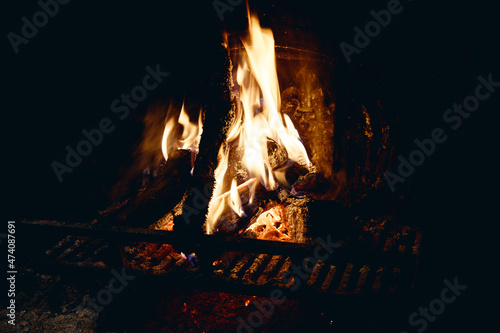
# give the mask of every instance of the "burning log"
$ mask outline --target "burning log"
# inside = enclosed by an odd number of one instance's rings
[[[230,189],[226,187],[225,192],[214,198],[217,206],[225,200],[232,201],[233,197],[238,197],[237,203],[230,203],[221,214],[218,218],[214,226],[214,231],[218,233],[233,234],[242,233],[249,225],[253,225],[263,212],[290,196],[290,193],[285,188],[291,188],[291,185],[301,176],[307,174],[309,170],[296,162],[289,160],[287,150],[274,141],[268,138],[267,145],[268,162],[274,176],[278,181],[273,190],[269,188],[264,187],[258,178],[252,178],[248,179],[250,173],[242,162],[244,152],[244,148],[235,148],[229,151],[229,166],[224,178],[224,182],[228,185],[233,178],[233,184]],[[252,233],[246,233],[250,236],[260,238],[261,232],[256,236]],[[235,186],[236,182],[241,182],[241,184]],[[287,192],[280,197],[281,192]],[[273,238],[275,241],[279,238]]]
[[[236,234],[248,227],[253,221],[263,210],[261,207],[265,199],[274,193],[268,191],[260,184],[256,178],[252,178],[236,187],[232,190],[225,193],[217,198],[219,200],[236,194],[240,197],[243,214],[240,216],[229,207],[219,218],[215,226],[215,230],[217,233],[230,234]],[[252,201],[250,199],[251,195],[250,188],[254,186],[255,195]]]
[[[275,169],[284,164],[288,161],[288,154],[285,148],[280,145],[273,140],[269,139],[267,141],[267,147],[269,162],[272,169]]]
[[[148,187],[140,191],[136,197],[130,199],[124,204],[114,211],[106,212],[103,217],[99,219],[100,223],[113,225],[118,224],[137,227],[148,227],[157,220],[164,216],[168,212],[181,200],[186,190],[190,176],[191,162],[191,152],[187,150],[177,150],[171,152],[167,161],[161,170],[159,174]]]
[[[236,179],[242,183],[214,199],[221,200],[236,195],[240,197],[241,206],[243,214],[238,214],[229,207],[222,213],[217,222],[214,229],[217,233],[230,234],[236,234],[244,232],[244,235],[252,238],[280,240],[285,241],[291,241],[290,237],[271,237],[269,233],[272,228],[270,225],[265,232],[244,231],[250,226],[253,227],[258,219],[262,219],[260,215],[269,210],[272,206],[282,202],[291,207],[295,207],[292,203],[293,200],[288,200],[291,194],[288,190],[279,185],[275,190],[266,189],[257,178],[252,178],[248,179],[249,173],[242,162],[244,148],[237,148],[229,153],[230,161],[228,171],[225,178],[232,179]],[[267,150],[269,159],[269,163],[275,176],[282,179],[281,183],[285,184],[288,183],[290,188],[298,179],[302,179],[310,172],[306,167],[288,159],[288,153],[284,148],[273,140],[267,139]],[[302,222],[305,218],[300,210],[302,207],[297,209],[289,208],[283,215],[283,221],[287,220],[285,215],[289,215],[288,220],[292,221],[299,220],[298,224],[300,231],[292,230],[292,234],[297,237],[303,229]],[[289,211],[294,213],[288,214]],[[252,200],[249,199],[253,196]]]
[[[243,162],[243,156],[244,156],[246,147],[238,147],[238,142],[232,142],[230,145],[229,155],[228,178],[229,179],[235,178],[239,183],[248,181],[250,177],[249,173]],[[284,165],[289,161],[286,149],[273,140],[267,138],[267,149],[269,164],[272,169],[276,169]]]
[[[238,233],[246,228],[253,223],[256,219],[264,210],[258,205],[253,204],[244,207],[245,213],[242,217],[238,216],[237,214],[230,210],[223,214],[222,214],[215,228],[216,233],[224,234],[233,235]]]
[[[212,196],[215,180],[214,173],[217,166],[219,149],[224,143],[235,113],[234,97],[231,92],[232,80],[232,66],[227,49],[221,44],[214,54],[213,61],[206,66],[212,71],[207,73],[202,92],[202,108],[204,113],[203,126],[204,130],[200,140],[199,151],[194,167],[194,173],[183,208],[183,214],[174,219],[174,230],[191,233],[193,237],[199,236],[203,232],[202,228],[208,211],[208,204]],[[200,196],[204,196],[201,204],[195,205],[200,200]]]

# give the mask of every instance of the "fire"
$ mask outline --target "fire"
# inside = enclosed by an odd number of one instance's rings
[[[230,200],[229,204],[232,210],[240,217],[244,216],[244,212],[241,206],[241,200],[238,192],[236,186],[236,181],[234,178],[232,181],[230,193]]]
[[[189,150],[193,153],[193,157],[197,152],[203,129],[202,114],[201,109],[199,112],[198,119],[198,123],[191,122],[189,116],[186,111],[183,103],[178,117],[175,116],[174,109],[170,108],[167,113],[165,129],[164,129],[161,146],[163,155],[166,161],[168,158],[168,154],[172,151],[178,149],[184,149]],[[176,135],[177,126],[179,123],[183,128],[180,138]]]
[[[259,183],[268,190],[275,190],[277,185],[284,182],[284,178],[275,175],[268,155],[268,141],[273,141],[286,150],[289,159],[309,168],[311,164],[297,131],[288,115],[281,113],[280,91],[276,66],[275,45],[272,30],[261,27],[257,15],[249,13],[249,32],[247,37],[242,39],[243,46],[237,65],[236,83],[240,91],[236,117],[227,137],[226,145],[220,148],[218,159],[219,163],[215,173],[216,184],[213,197],[210,203],[206,226],[207,233],[211,234],[218,219],[228,206],[240,217],[245,214],[241,201],[239,191],[247,188],[250,194],[249,203],[254,199],[256,187]],[[228,176],[229,154],[229,149],[238,149],[242,151],[241,163],[248,173],[248,179],[242,184],[238,185],[237,180]]]

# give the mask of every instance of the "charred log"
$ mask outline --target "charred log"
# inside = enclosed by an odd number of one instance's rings
[[[296,183],[299,178],[308,174],[309,170],[305,167],[301,165],[296,162],[288,160],[287,163],[281,166],[275,170],[275,174],[284,174],[285,179],[288,184],[292,184]]]
[[[288,161],[288,154],[286,149],[274,141],[269,139],[267,141],[267,148],[269,159],[270,166],[274,169],[284,164]]]
[[[183,208],[182,216],[177,217],[174,221],[174,230],[191,233],[194,237],[203,233],[202,227],[205,222],[208,211],[208,204],[212,196],[215,182],[214,173],[217,166],[219,149],[224,143],[230,126],[234,118],[235,110],[234,98],[231,93],[232,79],[231,72],[232,68],[227,49],[221,45],[214,53],[214,58],[206,65],[210,71],[205,75],[206,81],[202,83],[202,106],[204,118],[203,123],[204,130],[200,142],[198,155],[195,163],[193,176]]]
[[[237,215],[237,214],[230,210],[223,214],[220,218],[215,229],[217,233],[231,235],[237,234],[245,229],[255,221],[259,215],[263,212],[263,208],[258,205],[253,204],[246,207],[244,207],[245,215],[241,217]]]
[[[250,201],[251,194],[248,187],[244,186],[239,192],[244,215],[240,217],[229,208],[222,215],[217,222],[215,228],[216,232],[229,235],[234,235],[241,232],[254,222],[253,221],[264,211],[265,204],[270,200],[277,199],[277,195],[275,191],[269,191],[259,183],[255,186],[255,194],[253,200]]]
[[[191,162],[191,152],[186,150],[177,150],[171,152],[166,163],[162,168],[159,174],[148,187],[140,191],[137,195],[129,200],[118,208],[111,212],[103,214],[105,215],[98,219],[100,224],[117,225],[115,224],[137,227],[148,227],[167,213],[181,200],[186,191],[190,176]]]
[[[324,193],[328,190],[329,186],[328,182],[322,173],[316,172],[311,172],[299,177],[293,186],[294,193],[307,194],[311,196],[315,197],[320,195]]]

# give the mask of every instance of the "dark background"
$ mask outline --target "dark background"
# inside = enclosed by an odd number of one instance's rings
[[[220,39],[220,32],[225,24],[229,29],[239,30],[245,27],[245,4],[239,5],[231,12],[226,12],[224,23],[220,21],[210,1],[168,2],[118,2],[73,1],[60,7],[59,12],[27,45],[20,45],[20,52],[15,54],[6,36],[9,31],[20,34],[22,16],[30,17],[40,9],[35,1],[17,1],[2,10],[3,100],[1,122],[3,195],[2,206],[3,219],[46,218],[73,221],[87,221],[110,204],[109,192],[120,176],[141,133],[141,118],[150,102],[173,97],[180,101],[184,93],[195,90],[204,73],[204,67]],[[494,80],[500,81],[498,66],[498,26],[496,8],[476,2],[401,1],[404,9],[359,55],[353,55],[353,64],[347,65],[338,46],[341,41],[352,44],[355,26],[362,28],[371,19],[369,11],[385,9],[387,1],[280,1],[273,5],[264,1],[252,1],[265,25],[279,26],[281,17],[293,17],[292,29],[307,29],[322,41],[322,51],[337,58],[336,69],[348,74],[338,86],[350,86],[362,96],[375,96],[383,102],[396,153],[406,156],[414,149],[413,140],[427,138],[434,127],[444,127],[450,138],[397,190],[405,198],[397,209],[403,209],[403,217],[423,227],[426,238],[418,296],[402,305],[401,315],[391,319],[402,324],[401,330],[409,330],[406,316],[439,295],[444,277],[452,280],[455,276],[470,288],[429,327],[428,331],[469,331],[486,325],[493,316],[493,309],[483,300],[498,287],[492,254],[496,254],[491,236],[495,234],[497,197],[497,133],[498,91],[454,132],[442,121],[443,112],[474,92],[478,75],[493,74]],[[66,145],[74,146],[83,139],[82,130],[96,128],[100,120],[107,117],[117,126],[88,157],[59,183],[51,167],[53,160],[64,162]],[[142,82],[147,64],[154,68],[159,63],[161,69],[172,74],[122,122],[110,109],[111,102]]]

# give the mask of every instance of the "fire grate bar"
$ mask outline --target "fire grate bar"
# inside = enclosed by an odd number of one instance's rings
[[[312,264],[307,262],[314,252],[314,247],[310,245],[295,244],[276,242],[267,247],[272,242],[248,240],[252,250],[257,244],[262,248],[260,252],[234,251],[235,246],[238,250],[243,241],[223,253],[218,260],[221,264],[212,270],[211,279],[234,285],[246,285],[258,287],[269,287],[292,288],[300,277],[293,273],[287,274],[293,265],[309,267],[309,272],[303,284],[310,290],[321,294],[350,295],[367,295],[377,293],[389,293],[399,290],[410,290],[413,286],[422,234],[419,229],[404,226],[385,230],[379,230],[359,236],[359,248],[369,248],[374,253],[364,257],[358,254],[352,256],[351,261],[344,254],[325,261],[319,261],[311,268]],[[64,237],[55,244],[51,244],[45,252],[44,259],[51,264],[84,268],[109,269],[108,259],[118,252],[119,248],[107,239],[101,238],[93,238],[72,235]],[[198,271],[191,269],[182,269],[182,260],[174,259],[160,245],[149,258],[145,256],[135,261],[128,261],[123,257],[126,268],[148,275],[167,275],[174,276],[171,271],[180,271],[181,276],[199,276]],[[148,237],[149,232],[141,232],[138,237],[141,241]],[[383,256],[378,257],[373,254],[385,253],[389,255],[385,261]],[[289,249],[295,255],[285,255]],[[55,223],[49,223],[51,229],[55,228]],[[36,223],[37,228],[44,224]],[[281,250],[277,245],[284,245]],[[134,239],[129,233],[128,238]]]

